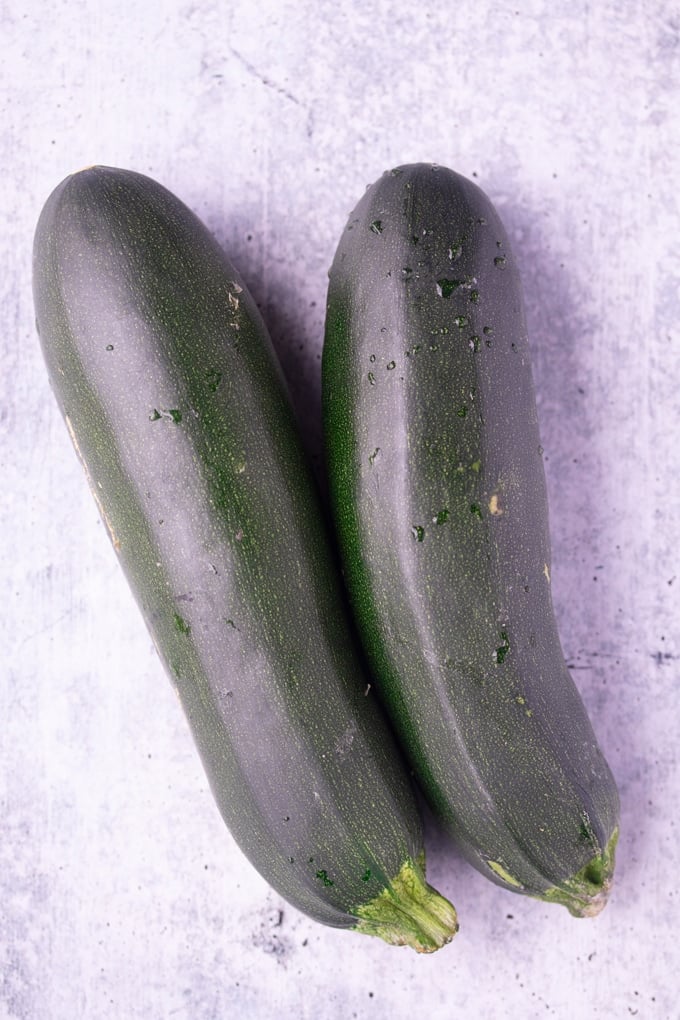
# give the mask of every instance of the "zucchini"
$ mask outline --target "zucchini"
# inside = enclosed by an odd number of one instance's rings
[[[52,386],[116,551],[162,659],[181,700],[220,811],[244,854],[283,897],[315,920],[430,951],[449,941],[456,929],[455,910],[425,882],[421,827],[411,782],[363,673],[310,471],[303,456],[283,378],[262,319],[244,283],[206,228],[184,204],[153,180],[129,171],[95,166],[65,179],[53,192],[40,215],[34,243],[34,291],[38,330]]]
[[[369,188],[351,215],[330,270],[325,343],[322,363],[324,430],[331,499],[351,602],[379,691],[415,773],[434,810],[457,838],[470,861],[491,879],[514,890],[566,905],[574,915],[593,915],[605,904],[612,877],[619,816],[618,791],[564,660],[552,605],[547,497],[519,275],[504,228],[489,200],[476,185],[446,168],[415,163],[389,171]]]

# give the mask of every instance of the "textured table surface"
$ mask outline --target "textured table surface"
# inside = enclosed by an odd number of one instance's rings
[[[680,15],[672,0],[419,4],[225,0],[221,3],[50,2],[26,5],[1,4],[0,346],[0,596],[0,1019],[268,1018],[326,1020],[357,1018],[672,1018],[680,1009],[678,786],[680,563],[680,240]],[[127,167],[155,176],[203,217],[244,275],[265,315],[288,377],[308,447],[319,466],[319,371],[327,270],[347,215],[367,184],[395,163],[432,160],[475,178],[496,204],[511,234],[524,285],[551,505],[554,595],[565,652],[621,789],[622,822],[616,886],[607,910],[589,922],[494,886],[463,863],[445,837],[428,824],[429,875],[458,908],[462,929],[453,944],[429,958],[312,923],[272,893],[237,849],[213,805],[188,729],[115,559],[52,397],[34,331],[31,291],[31,241],[41,204],[64,175],[91,162]]]

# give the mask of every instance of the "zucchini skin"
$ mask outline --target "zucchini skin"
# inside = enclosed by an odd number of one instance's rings
[[[424,883],[421,825],[410,780],[375,700],[365,694],[367,683],[350,629],[311,474],[303,455],[283,378],[265,326],[245,284],[206,228],[184,204],[151,178],[126,170],[95,166],[65,179],[53,192],[40,215],[34,242],[34,295],[38,329],[51,383],[116,551],[160,655],[181,700],[220,811],[240,847],[266,880],[292,904],[323,924],[361,930],[428,951],[449,940],[456,928],[453,908]],[[415,881],[428,932],[404,930],[374,904],[399,897],[399,875]]]
[[[596,913],[607,900],[619,823],[619,795],[563,656],[552,605],[547,495],[519,275],[503,225],[483,191],[463,177],[442,167],[415,163],[388,172],[369,188],[351,215],[330,270],[325,342],[322,362],[324,430],[331,499],[351,602],[377,686],[416,775],[434,811],[457,838],[470,861],[493,880],[521,892],[564,903],[578,917]]]

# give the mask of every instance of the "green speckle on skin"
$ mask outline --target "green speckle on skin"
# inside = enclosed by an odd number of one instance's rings
[[[463,418],[467,417],[468,409],[466,405],[462,405],[457,411],[457,416]]]
[[[383,230],[382,220],[376,220],[371,223],[370,228],[371,231],[376,234],[381,234]]]
[[[482,518],[482,512],[481,508],[478,504],[474,503],[470,505],[470,512],[481,520]]]
[[[471,463],[471,470],[475,472],[475,473],[479,473],[481,469],[481,460],[477,460]]]
[[[449,516],[449,512],[448,508],[443,508],[445,509],[440,510],[435,518],[436,524],[440,525],[444,523],[448,520]]]
[[[368,882],[371,878],[371,871],[368,867],[363,874],[362,877],[362,881],[364,882]]]
[[[413,525],[411,528],[411,533],[414,538],[417,542],[421,542],[424,540],[425,530],[423,526],[417,525]]]
[[[211,369],[206,374],[206,384],[210,392],[215,393],[219,387],[222,377],[222,373],[216,369]]]
[[[174,621],[176,629],[179,633],[186,635],[190,633],[191,628],[189,623],[182,618],[179,614],[175,613],[174,616]]]
[[[329,878],[326,870],[317,870],[316,875],[317,879],[321,880],[325,887],[332,887],[335,883]]]

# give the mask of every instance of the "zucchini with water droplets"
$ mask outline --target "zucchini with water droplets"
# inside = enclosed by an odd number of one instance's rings
[[[425,883],[420,822],[409,778],[373,698],[364,696],[366,681],[351,634],[310,471],[303,456],[282,377],[264,325],[247,288],[211,235],[190,210],[158,183],[130,171],[94,167],[66,179],[50,196],[40,217],[34,242],[34,292],[38,328],[52,386],[125,573],[185,710],[220,811],[244,853],[281,896],[318,921],[430,952],[450,940],[458,925],[452,906]]]
[[[612,877],[619,820],[618,792],[563,657],[552,605],[547,497],[519,275],[505,230],[491,203],[475,184],[446,169],[417,163],[390,171],[369,188],[349,218],[330,272],[323,366],[324,429],[331,498],[353,608],[379,690],[415,772],[435,812],[449,827],[474,865],[507,888],[565,904],[576,916],[594,914],[604,905]]]

